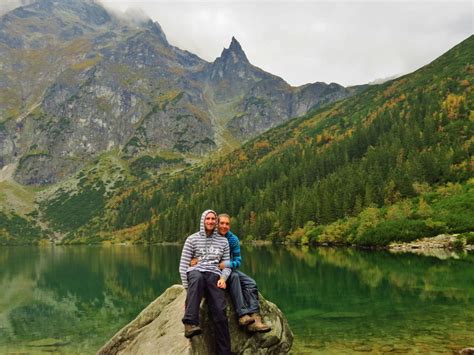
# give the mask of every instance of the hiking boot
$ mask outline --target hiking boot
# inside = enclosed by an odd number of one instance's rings
[[[254,319],[250,316],[247,314],[240,317],[239,318],[239,325],[242,326],[246,326],[255,322],[255,319]]]
[[[201,328],[197,325],[189,324],[185,324],[184,327],[185,327],[184,336],[187,338],[192,338],[193,336],[201,334],[202,332]]]
[[[247,329],[251,332],[268,332],[272,329],[271,328],[270,326],[262,322],[262,319],[260,315],[256,313],[254,313],[250,316],[254,319],[254,323],[251,324],[247,326]]]

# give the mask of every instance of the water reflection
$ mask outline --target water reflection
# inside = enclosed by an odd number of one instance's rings
[[[444,260],[414,255],[327,248],[317,249],[265,246],[257,247],[243,246],[243,270],[255,278],[262,293],[280,307],[287,316],[295,336],[297,352],[342,352],[365,351],[380,352],[413,349],[423,352],[438,351],[450,351],[474,344],[470,329],[474,321],[474,254],[462,256],[459,260]],[[131,320],[148,304],[172,284],[179,282],[178,268],[181,246],[111,246],[105,247],[77,246],[73,247],[14,247],[0,248],[0,353],[12,351],[47,351],[93,353],[120,328]]]
[[[34,341],[55,338],[61,344],[70,344],[62,347],[63,351],[93,352],[122,326],[135,317],[138,312],[170,285],[178,281],[177,269],[180,250],[175,247],[127,247],[123,246],[101,247],[79,246],[81,247],[48,247],[42,248],[26,247],[4,248],[0,249],[0,288],[5,291],[0,293],[0,350],[17,349],[22,346],[27,347]]]
[[[305,249],[292,247],[285,249],[253,248],[251,260],[247,260],[247,271],[254,276],[266,296],[276,302],[288,317],[294,333],[298,335],[297,346],[299,351],[322,352],[332,351],[336,352],[370,351],[374,352],[401,351],[405,348],[422,352],[439,351],[450,351],[474,345],[474,336],[471,329],[474,319],[474,254],[466,255],[460,259],[441,260],[433,257],[421,257],[416,255],[342,249]]]

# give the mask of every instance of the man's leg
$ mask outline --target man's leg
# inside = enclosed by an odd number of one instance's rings
[[[238,274],[240,282],[242,295],[243,295],[245,304],[249,313],[258,313],[260,310],[259,305],[258,290],[256,282],[250,277],[244,273],[240,271],[236,271]]]
[[[251,313],[251,317],[255,322],[248,325],[247,329],[252,332],[267,332],[271,330],[270,326],[262,321],[262,318],[259,312],[260,312],[258,293],[258,289],[255,281],[247,275],[239,271],[239,277],[243,294],[248,311]]]
[[[205,273],[206,283],[206,295],[209,308],[214,325],[216,342],[216,355],[226,355],[231,354],[230,336],[226,312],[225,291],[217,287],[217,282],[220,276],[209,272]]]
[[[188,280],[188,286],[186,299],[185,304],[185,313],[182,322],[185,324],[199,325],[199,309],[201,300],[204,294],[206,283],[204,274],[198,271],[194,271],[188,272],[187,276]]]
[[[233,271],[230,275],[226,282],[227,286],[227,290],[229,291],[235,310],[235,311],[239,318],[249,313],[244,303],[244,301],[239,274],[237,271]]]

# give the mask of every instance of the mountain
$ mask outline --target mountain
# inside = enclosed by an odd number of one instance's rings
[[[305,242],[354,244],[359,245],[385,245],[394,240],[403,241],[445,233],[468,233],[472,244],[474,193],[472,162],[474,126],[473,120],[474,38],[473,35],[431,63],[413,73],[383,84],[373,86],[361,93],[318,109],[262,134],[228,155],[172,175],[162,176],[122,190],[104,204],[104,208],[86,223],[70,232],[64,242],[95,242],[104,240],[142,242],[172,241],[181,240],[195,230],[200,211],[210,208],[233,215],[233,230],[245,239],[264,239],[280,242],[289,239]],[[66,228],[72,211],[67,193],[43,203],[42,212],[59,228]]]
[[[151,20],[124,19],[111,14],[93,0],[38,0],[32,4],[14,9],[0,18],[0,144],[0,167],[14,167],[13,179],[22,184],[40,186],[64,181],[105,153],[112,152],[131,163],[138,160],[152,162],[162,155],[172,155],[191,163],[215,150],[230,151],[246,140],[313,108],[351,95],[357,91],[334,84],[318,83],[296,88],[289,85],[283,80],[252,65],[237,40],[233,38],[229,47],[211,64],[191,53],[172,46],[158,23]],[[150,166],[159,170],[159,163]]]

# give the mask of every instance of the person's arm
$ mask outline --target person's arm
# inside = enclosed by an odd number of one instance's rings
[[[238,237],[231,232],[228,233],[231,233],[231,237],[229,242],[230,250],[230,255],[232,255],[232,259],[226,262],[223,261],[220,266],[221,269],[225,268],[223,267],[228,267],[234,270],[240,267],[242,260],[240,247],[240,243]]]
[[[230,246],[232,251],[231,252],[231,253],[233,257],[232,258],[226,266],[230,267],[233,270],[238,268],[241,266],[242,260],[239,238],[237,236],[233,235],[234,236],[232,245]]]
[[[230,253],[229,244],[226,239],[226,244],[224,248],[224,251],[222,260],[224,263],[224,264],[229,261],[230,261]],[[225,288],[225,282],[229,276],[232,270],[228,267],[225,267],[222,271],[220,280],[223,280],[224,282],[224,287],[222,288]]]
[[[183,286],[186,290],[188,286],[187,279],[187,271],[191,260],[193,255],[193,250],[191,242],[189,237],[188,237],[183,247],[183,248],[180,261],[179,270],[180,275],[182,282]]]

